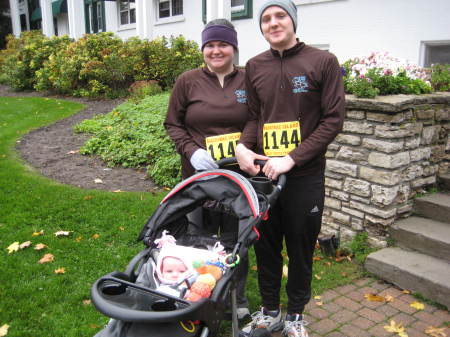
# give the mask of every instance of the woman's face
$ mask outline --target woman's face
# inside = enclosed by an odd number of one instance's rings
[[[234,50],[233,46],[225,42],[219,41],[211,41],[206,44],[203,49],[203,54],[204,60],[209,69],[214,72],[218,72],[225,71],[229,70],[233,63],[234,54]]]

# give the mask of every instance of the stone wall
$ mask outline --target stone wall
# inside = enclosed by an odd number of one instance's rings
[[[385,245],[388,227],[397,219],[411,215],[414,195],[437,183],[437,175],[449,172],[450,162],[450,93],[438,93],[429,95],[414,96],[408,95],[382,96],[375,99],[358,99],[351,95],[347,96],[347,113],[343,130],[328,148],[326,176],[326,195],[322,231],[325,235],[340,231],[342,241],[349,240],[360,231],[367,231],[371,245],[381,247]]]

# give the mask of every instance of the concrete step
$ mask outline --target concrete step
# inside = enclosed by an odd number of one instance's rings
[[[419,293],[425,297],[444,305],[450,308],[450,264],[443,260],[413,251],[406,250],[398,247],[382,249],[371,254],[367,258],[365,264],[366,269],[380,278],[396,285],[404,289]]]
[[[450,173],[445,174],[439,175],[438,180],[440,187],[445,190],[450,191]]]
[[[435,193],[431,194],[415,199],[414,204],[414,208],[413,210],[415,214],[438,221],[450,224],[450,193]]]
[[[418,251],[422,253],[443,259],[450,263],[450,225],[446,223],[438,222],[430,219],[412,216],[403,220],[398,221],[391,227],[390,231],[392,238],[394,238],[398,246]]]

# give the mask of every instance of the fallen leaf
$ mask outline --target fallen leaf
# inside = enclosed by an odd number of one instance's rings
[[[58,231],[53,234],[57,237],[62,236],[69,236],[72,231]]]
[[[80,242],[82,239],[82,237],[80,236],[75,239],[76,242]]]
[[[409,294],[412,293],[408,290],[405,289],[401,292],[404,294]]]
[[[337,262],[340,262],[345,259],[347,259],[347,256],[343,256],[335,258],[336,263]]]
[[[39,243],[35,245],[34,249],[37,250],[41,250],[48,247],[46,246],[48,245],[46,245],[42,243]]]
[[[317,301],[316,304],[318,306],[322,306],[323,304],[323,302],[321,301]]]
[[[89,326],[94,329],[100,328],[100,326],[96,324],[90,324]]]
[[[342,271],[341,276],[346,277],[349,275],[345,272],[343,272]]]
[[[118,190],[114,190],[113,193],[122,193],[123,191],[119,189]]]
[[[85,305],[90,305],[91,304],[91,300],[90,299],[86,299],[81,302]]]
[[[103,183],[102,179],[96,178],[95,180],[94,178],[94,183],[98,184],[102,184]]]
[[[92,237],[93,239],[97,239],[101,236],[98,234],[93,234]]]
[[[54,260],[54,255],[53,255],[49,253],[47,254],[46,254],[37,262],[40,264],[51,262],[55,261]]]
[[[313,259],[313,261],[318,261],[322,260],[322,258],[318,256],[314,256]]]
[[[441,328],[437,328],[432,326],[429,326],[425,331],[425,333],[433,337],[445,337],[447,336],[445,332],[444,332],[446,328],[445,327]]]
[[[324,262],[324,266],[325,265],[329,267],[332,265],[330,261],[326,261],[328,262]]]
[[[409,305],[412,307],[418,310],[423,310],[425,307],[426,306],[422,303],[416,301],[414,302],[413,302]]]
[[[125,229],[123,226],[119,226],[119,230],[122,231],[126,230]]]
[[[32,235],[33,237],[37,236],[44,235],[44,231],[42,230],[38,232],[34,232]]]
[[[255,265],[251,267],[251,270],[256,271],[257,271],[257,266]]]
[[[7,247],[8,253],[9,254],[10,254],[19,250],[19,242],[15,242],[13,243]]]
[[[6,336],[8,332],[9,326],[8,324],[5,324],[1,326],[0,329],[0,337]]]
[[[321,277],[317,274],[314,275],[317,280],[321,280]]]
[[[287,265],[283,265],[282,271],[283,277],[287,278],[288,276],[288,267]]]
[[[171,189],[169,187],[165,187],[162,189],[169,191]]]
[[[386,302],[393,302],[394,301],[394,297],[390,295],[387,295],[385,298]]]
[[[90,200],[94,197],[90,195],[87,195],[86,197],[85,195],[83,199],[86,200]]]
[[[368,301],[375,302],[385,302],[385,298],[381,296],[371,293],[367,293],[369,294],[365,294],[364,296]]]
[[[55,269],[54,272],[56,274],[64,274],[66,272],[64,267],[60,267],[62,268]]]
[[[68,152],[66,153],[68,154],[75,154],[79,152],[79,150],[72,150]]]
[[[31,241],[28,241],[21,243],[19,246],[20,249],[24,249],[30,247],[32,243]]]
[[[384,329],[389,332],[397,333],[398,336],[403,337],[408,337],[407,333],[406,333],[402,323],[398,323],[398,324],[393,320],[391,320],[389,325],[384,326]]]
[[[321,299],[321,296],[314,296],[314,299],[319,300]]]

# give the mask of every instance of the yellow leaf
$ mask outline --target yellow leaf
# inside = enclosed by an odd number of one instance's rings
[[[101,236],[98,234],[93,234],[92,237],[93,239],[97,239]]]
[[[64,267],[60,267],[62,268],[55,269],[54,272],[56,274],[64,274],[66,272]]]
[[[28,241],[21,243],[19,246],[20,249],[24,249],[29,247],[29,245],[30,247],[32,243],[31,241]]]
[[[412,307],[418,310],[423,310],[425,307],[426,306],[422,303],[416,301],[414,302],[413,302],[409,305]]]
[[[113,193],[122,193],[123,191],[119,189],[115,190],[114,189]]]
[[[35,245],[34,249],[37,250],[41,250],[48,247],[46,246],[48,245],[46,245],[42,243],[39,243]]]
[[[316,305],[321,306],[323,305],[323,302],[322,301],[318,301],[317,300]]]
[[[123,226],[119,226],[119,230],[122,231],[126,230],[125,229]]]
[[[391,320],[389,325],[384,326],[384,329],[389,332],[397,333],[399,337],[408,337],[407,332],[406,334],[405,329],[402,324],[403,323],[398,323],[398,324],[393,320]]]
[[[390,295],[387,295],[385,298],[386,302],[393,302],[394,301],[394,297]]]
[[[321,296],[314,296],[314,299],[319,300],[321,299]]]
[[[32,235],[33,237],[37,236],[44,235],[44,231],[42,230],[38,232],[34,232]]]
[[[47,254],[46,254],[37,262],[40,264],[51,262],[55,261],[54,260],[54,255],[53,255],[49,253]]]
[[[341,274],[343,277],[347,277],[348,275],[346,272],[342,272]]]
[[[314,275],[317,280],[320,280],[322,278],[317,274]]]
[[[90,200],[94,197],[93,196],[89,195],[86,196],[82,199],[86,200]]]
[[[256,271],[257,271],[257,266],[255,265],[251,267],[251,270]]]
[[[3,324],[5,325],[0,326],[0,337],[6,336],[8,332],[9,326],[8,324]]]
[[[62,236],[69,236],[72,231],[58,231],[53,234],[57,237]]]
[[[91,304],[91,300],[90,299],[86,299],[81,302],[85,305],[90,305]]]
[[[82,239],[82,237],[80,236],[75,239],[76,242],[80,242]]]
[[[444,332],[446,328],[445,327],[441,328],[436,328],[432,326],[429,326],[425,331],[425,333],[433,337],[445,337],[447,336],[445,332]]]
[[[369,293],[367,294],[364,295],[364,296],[368,301],[375,302],[384,302],[385,300],[385,298],[381,296],[375,294]]]
[[[402,293],[406,294],[410,294],[411,292],[410,291],[405,289],[405,290],[402,291]]]
[[[313,259],[313,261],[320,261],[322,258],[318,256],[314,256]]]
[[[324,262],[325,265],[329,267],[332,265],[330,261],[326,261],[328,262]]]
[[[282,269],[283,277],[287,278],[288,276],[288,267],[287,265],[283,265],[283,271]]]
[[[9,254],[10,254],[19,250],[19,242],[15,242],[13,243],[7,247],[8,253]]]

